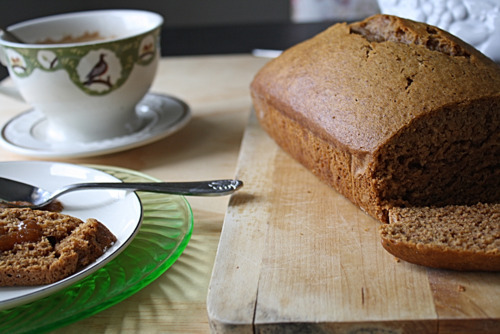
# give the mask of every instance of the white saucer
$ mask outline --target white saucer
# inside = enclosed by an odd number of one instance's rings
[[[5,124],[1,131],[0,144],[10,151],[24,155],[46,158],[76,158],[94,156],[112,153],[145,145],[163,138],[177,131],[187,124],[191,116],[190,108],[185,102],[170,96],[152,93],[148,93],[136,107],[136,111],[142,125],[137,131],[128,135],[91,142],[78,142],[64,143],[52,141],[42,133],[45,128],[46,120],[42,113],[34,109],[25,112],[15,117]]]

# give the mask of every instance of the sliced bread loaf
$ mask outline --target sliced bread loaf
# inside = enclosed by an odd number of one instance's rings
[[[250,87],[257,118],[265,131],[290,155],[366,212],[381,222],[390,224],[382,227],[383,246],[393,254],[411,262],[437,267],[464,270],[500,270],[498,243],[500,236],[490,231],[494,227],[498,229],[498,213],[479,203],[500,203],[500,66],[460,39],[434,26],[389,15],[375,15],[361,22],[337,24],[314,37],[287,50],[280,56],[266,64],[256,75]],[[470,217],[466,219],[465,212],[470,212]],[[483,222],[476,226],[477,218]]]
[[[378,220],[387,222],[388,210],[395,206],[439,206],[500,201],[500,112],[500,66],[458,38],[433,26],[388,15],[375,15],[361,22],[335,25],[314,37],[287,50],[264,66],[255,77],[251,85],[251,93],[257,116],[262,126],[283,149],[322,179]]]

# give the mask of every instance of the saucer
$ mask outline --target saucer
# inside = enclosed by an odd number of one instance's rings
[[[148,93],[135,108],[141,125],[135,132],[123,136],[110,138],[102,140],[89,142],[58,142],[52,141],[43,133],[47,121],[44,115],[36,109],[29,110],[13,118],[4,125],[1,131],[0,144],[10,151],[20,154],[34,157],[49,158],[77,158],[101,155],[127,150],[151,143],[172,134],[185,126],[191,117],[189,106],[181,100],[167,95],[152,93]]]

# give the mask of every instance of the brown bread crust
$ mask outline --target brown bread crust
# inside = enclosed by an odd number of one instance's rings
[[[73,217],[60,213],[26,209],[5,208],[0,210],[0,223],[1,237],[6,237],[14,235],[20,231],[26,232],[27,223],[32,225],[40,234],[32,234],[30,240],[24,240],[17,235],[18,242],[12,244],[1,242],[5,248],[0,251],[0,286],[23,286],[49,284],[60,280],[73,274],[87,265],[93,262],[99,257],[116,241],[116,237],[102,224],[94,219],[89,219],[85,222]]]

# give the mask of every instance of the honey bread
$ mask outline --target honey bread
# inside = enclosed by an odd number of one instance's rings
[[[389,224],[389,211],[397,207],[438,207],[500,202],[500,66],[463,41],[448,33],[430,25],[387,15],[375,15],[361,22],[336,24],[314,37],[287,50],[264,66],[255,76],[250,88],[256,115],[262,127],[282,148],[316,175],[380,222]]]
[[[99,257],[116,241],[116,237],[102,224],[93,218],[84,222],[77,218],[61,213],[27,209],[3,208],[0,212],[0,286],[26,286],[48,284],[53,283],[71,275],[93,262]]]

